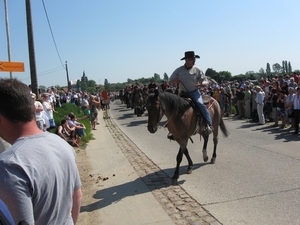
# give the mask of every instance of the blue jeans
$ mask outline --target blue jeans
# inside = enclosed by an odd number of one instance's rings
[[[85,132],[86,131],[82,128],[77,128],[79,129],[75,129],[75,132],[78,136],[83,137],[86,135]]]
[[[208,110],[203,102],[201,94],[199,90],[197,89],[189,93],[191,98],[193,99],[197,106],[200,110],[207,124],[210,125],[212,124],[212,121],[209,113]]]

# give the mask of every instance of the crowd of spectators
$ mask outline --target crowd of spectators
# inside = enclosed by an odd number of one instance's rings
[[[43,93],[39,92],[39,96],[37,98],[36,94],[31,92],[31,95],[34,103],[36,118],[35,116],[37,125],[41,130],[45,131],[49,131],[55,128],[55,133],[70,144],[70,145],[78,147],[80,144],[81,137],[86,136],[85,132],[86,128],[84,124],[78,121],[83,118],[87,118],[90,120],[92,129],[96,131],[96,125],[100,123],[98,123],[98,112],[101,108],[101,93],[97,94],[90,94],[86,92],[73,91],[68,93],[59,94],[55,88],[49,88]],[[56,108],[61,107],[61,103],[71,103],[76,105],[82,109],[84,113],[84,117],[80,118],[76,118],[76,115],[71,111],[57,126],[55,123],[53,114],[56,113]]]
[[[299,118],[300,104],[299,106],[300,92],[300,85],[299,76],[296,72],[290,75],[286,74],[284,75],[261,78],[258,80],[243,80],[239,81],[216,83],[218,82],[211,83],[204,88],[201,89],[202,92],[212,96],[219,102],[222,112],[224,116],[235,116],[239,119],[246,119],[251,122],[257,122],[260,126],[267,122],[270,123],[275,127],[282,129],[288,128],[296,131],[293,133],[298,134]]]

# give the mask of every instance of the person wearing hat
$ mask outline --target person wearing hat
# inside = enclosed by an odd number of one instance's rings
[[[165,79],[161,85],[160,84],[160,88],[163,92],[164,91],[169,88],[169,85],[168,85],[166,80]]]
[[[153,79],[150,79],[150,84],[148,85],[148,89],[150,92],[154,92],[154,90],[158,88],[157,84],[155,83]]]
[[[185,64],[182,66],[176,69],[170,77],[169,81],[169,85],[179,84],[179,93],[184,92],[188,92],[190,97],[193,99],[197,106],[200,110],[204,118],[207,125],[206,131],[209,135],[212,131],[212,121],[208,110],[203,102],[201,94],[199,88],[206,79],[206,77],[201,69],[195,66],[196,58],[200,58],[199,55],[195,55],[194,51],[186,51],[184,57],[180,60],[185,60]]]

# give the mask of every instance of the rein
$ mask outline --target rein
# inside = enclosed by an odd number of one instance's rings
[[[167,125],[174,115],[175,113],[175,111],[173,111],[172,115],[168,118],[166,122],[162,127],[165,128],[167,127]],[[160,101],[160,103],[162,107],[162,103]],[[164,111],[165,111],[165,110],[164,109]]]
[[[174,111],[169,119],[168,117],[168,119],[164,125],[161,127],[166,128],[167,126],[167,125],[175,113]]]

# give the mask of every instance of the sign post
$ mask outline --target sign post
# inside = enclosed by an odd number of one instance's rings
[[[24,63],[22,62],[6,62],[0,61],[0,72],[23,72],[25,71],[24,67]]]

